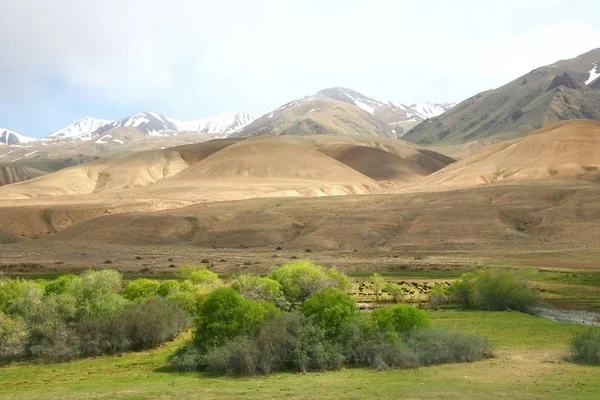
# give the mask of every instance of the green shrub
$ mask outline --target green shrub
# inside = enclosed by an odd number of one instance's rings
[[[536,292],[529,286],[527,282],[515,274],[497,272],[493,271],[482,271],[477,274],[473,283],[472,296],[472,301],[475,307],[480,309],[498,311],[510,310],[527,311],[534,303],[536,299]]]
[[[435,284],[431,289],[429,293],[428,300],[431,309],[435,310],[439,309],[441,305],[445,304],[448,300],[447,292],[445,288],[439,284]]]
[[[160,285],[157,281],[145,278],[141,278],[132,281],[128,283],[123,292],[123,297],[131,301],[150,298],[157,295]]]
[[[268,318],[277,314],[277,308],[272,303],[258,302],[246,299],[230,287],[222,287],[211,292],[201,304],[199,308],[199,315],[196,320],[195,339],[196,345],[204,351],[221,345],[233,338],[245,334],[262,323]]]
[[[116,313],[97,318],[81,321],[76,327],[77,335],[81,338],[80,353],[86,355],[114,354],[125,351],[139,351],[153,348],[166,341],[171,339],[190,326],[191,318],[189,314],[176,304],[163,298],[157,297],[144,302],[131,305]]]
[[[25,351],[28,335],[27,327],[23,319],[19,317],[12,317],[1,312],[0,313],[0,362],[8,361],[19,358]]]
[[[376,300],[379,304],[381,292],[384,288],[386,284],[385,280],[381,275],[377,273],[374,273],[369,277],[372,283],[374,292],[375,292]]]
[[[204,363],[203,360],[203,354],[193,342],[188,342],[174,353],[168,357],[168,361],[169,367],[179,372],[190,372],[198,370]]]
[[[176,280],[166,280],[161,283],[157,291],[157,294],[162,297],[168,297],[174,295],[180,291],[181,289],[181,284]]]
[[[462,309],[466,309],[472,307],[472,297],[474,274],[463,274],[460,279],[455,280],[447,290],[448,297],[450,302],[457,305]]]
[[[213,373],[221,374],[240,375],[266,374],[279,371],[294,371],[303,372],[319,370],[338,369],[343,366],[344,358],[341,345],[326,339],[325,330],[300,313],[295,312],[282,314],[278,317],[268,321],[250,336],[241,336],[233,339],[224,344],[209,351],[202,361]]]
[[[179,291],[169,296],[168,299],[177,304],[189,313],[194,315],[198,312],[199,299],[197,294],[192,292],[186,291]]]
[[[348,281],[343,279],[342,274],[335,270],[332,272],[325,271],[323,267],[307,260],[299,260],[282,265],[273,271],[270,278],[280,283],[282,292],[291,303],[301,302],[316,292],[329,288],[333,288],[345,290],[348,285]]]
[[[450,330],[443,328],[428,328],[413,330],[404,336],[404,341],[408,347],[417,357],[419,364],[424,366],[429,365],[448,363],[469,362],[489,358],[493,356],[493,348],[490,342],[486,339],[474,334]]]
[[[105,313],[114,312],[124,307],[128,302],[118,294],[122,289],[122,277],[120,273],[114,270],[101,270],[99,271],[88,271],[77,277],[72,280],[67,293],[71,294],[75,297],[77,304],[77,318],[81,319],[95,317]]]
[[[247,337],[243,336],[232,339],[222,346],[211,349],[203,358],[203,362],[213,374],[228,375],[254,375],[258,373],[257,365],[259,357],[258,350],[254,341]]]
[[[332,286],[340,290],[347,292],[351,289],[350,279],[343,273],[334,268],[330,268],[326,272],[327,277],[333,281]]]
[[[371,318],[373,325],[384,332],[393,333],[407,332],[411,330],[424,327],[428,325],[430,321],[429,314],[412,306],[400,305],[390,307],[383,307],[376,310],[371,314]]]
[[[600,328],[592,328],[582,333],[580,333],[574,336],[571,342],[571,350],[573,358],[577,361],[584,362],[590,364],[600,365]]]
[[[392,368],[414,368],[418,366],[418,360],[415,354],[399,339],[397,335],[391,335],[379,329],[377,329],[364,318],[355,318],[345,331],[341,341],[344,347],[345,363],[351,366],[358,367],[366,366],[380,370]]]
[[[241,295],[250,300],[271,302],[275,304],[281,308],[286,309],[289,307],[283,294],[280,283],[270,278],[265,278],[255,275],[238,275],[232,282],[232,287],[240,293]]]
[[[393,301],[397,303],[398,302],[403,298],[403,294],[401,289],[399,285],[395,283],[392,282],[388,282],[384,285],[382,290],[392,297]]]
[[[311,318],[324,329],[328,337],[333,338],[340,336],[343,330],[350,322],[354,317],[358,311],[353,298],[341,290],[329,288],[314,294],[307,299],[302,305],[302,310],[303,314]]]
[[[74,278],[76,278],[76,275],[69,274],[65,275],[62,275],[50,282],[46,284],[44,289],[46,295],[56,294],[55,295],[64,293],[68,290],[71,283]]]
[[[457,304],[463,308],[474,308],[492,311],[496,311],[515,310],[525,312],[534,305],[537,298],[537,294],[535,290],[529,286],[527,282],[516,274],[507,273],[495,271],[482,271],[474,275],[472,274],[466,274],[452,284],[448,291],[451,301]]]

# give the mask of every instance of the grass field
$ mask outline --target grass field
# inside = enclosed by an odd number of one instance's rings
[[[363,369],[349,369],[330,372],[302,374],[283,373],[266,377],[244,378],[229,378],[213,377],[203,373],[175,373],[164,371],[167,356],[177,348],[185,338],[150,352],[127,354],[117,357],[102,357],[55,365],[21,364],[0,367],[0,399],[86,399],[90,398],[119,399],[220,399],[224,398],[263,399],[295,398],[299,399],[428,398],[462,399],[466,398],[529,399],[597,399],[600,379],[600,367],[575,364],[565,360],[571,336],[587,327],[554,322],[523,314],[510,312],[473,312],[440,311],[432,313],[435,325],[446,326],[487,335],[496,345],[497,358],[470,364],[452,364],[409,370],[378,371]]]

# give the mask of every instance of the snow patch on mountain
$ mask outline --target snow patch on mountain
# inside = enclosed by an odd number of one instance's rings
[[[88,141],[92,139],[91,133],[103,126],[112,123],[113,121],[106,120],[88,117],[87,117],[75,122],[64,128],[47,136],[48,139],[71,139]]]
[[[239,131],[252,122],[257,119],[260,115],[241,110],[234,111],[223,112],[211,117],[190,121],[183,122],[170,119],[171,122],[177,127],[179,131],[212,134],[220,134],[227,135]]]
[[[457,103],[435,103],[423,102],[419,102],[411,105],[410,107],[416,114],[424,119],[429,119],[440,115],[444,113],[453,107]]]
[[[600,77],[600,67],[598,66],[598,62],[593,62],[592,67],[589,72],[589,77],[585,82],[586,86],[592,83],[597,79]]]

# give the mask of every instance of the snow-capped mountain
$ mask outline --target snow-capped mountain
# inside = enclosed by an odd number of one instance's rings
[[[178,121],[170,119],[180,131],[187,132],[222,134],[227,135],[239,131],[255,120],[260,117],[260,115],[241,110],[231,111],[223,112],[211,117],[190,121]]]
[[[91,133],[92,138],[95,138],[112,129],[120,127],[132,127],[145,134],[151,136],[167,136],[178,130],[177,126],[168,118],[155,112],[142,112],[120,120],[102,126]]]
[[[66,139],[85,140],[89,140],[92,138],[91,134],[103,126],[111,123],[114,121],[93,118],[89,117],[81,119],[58,131],[47,136],[50,139]]]
[[[450,109],[456,105],[456,103],[450,103],[452,102],[444,103],[435,103],[423,102],[420,102],[410,105],[410,109],[414,111],[418,115],[425,119],[433,118],[442,114]]]
[[[26,136],[13,131],[7,130],[9,129],[0,128],[0,145],[21,145],[25,144],[30,143],[37,140],[37,139]]]

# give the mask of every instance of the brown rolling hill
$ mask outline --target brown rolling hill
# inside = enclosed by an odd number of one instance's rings
[[[600,213],[600,185],[501,185],[435,193],[417,193],[406,195],[376,195],[297,199],[292,198],[263,199],[201,204],[175,210],[103,216],[77,224],[50,236],[51,240],[104,243],[119,243],[125,245],[190,245],[208,248],[254,248],[282,246],[287,249],[346,250],[360,249],[410,251],[421,250],[452,252],[456,251],[553,250],[596,247],[600,237]]]
[[[312,137],[283,137],[261,136],[243,140],[225,139],[161,150],[141,152],[130,155],[101,159],[62,170],[31,181],[0,190],[0,199],[44,199],[71,195],[68,200],[83,203],[90,200],[97,202],[112,196],[121,199],[163,199],[193,202],[238,199],[269,196],[314,196],[344,194],[359,194],[382,190],[395,182],[413,182],[451,163],[453,159],[399,140],[381,138],[316,136]]]
[[[188,162],[193,163],[235,142],[234,140],[223,140],[160,150],[155,150],[97,160],[68,168],[22,183],[3,188],[0,194],[0,199],[27,199],[39,197],[48,197],[72,195],[82,195],[148,186],[156,183],[183,170],[189,166]]]
[[[600,91],[594,82],[589,81],[591,71],[600,64],[600,47],[570,60],[562,60],[550,65],[538,68],[499,88],[480,93],[462,102],[440,116],[424,121],[404,135],[402,139],[423,145],[455,145],[477,140],[495,139],[508,140],[516,138],[547,125],[563,120],[590,119],[600,120]]]
[[[12,163],[0,163],[0,186],[7,185],[24,181],[29,180],[34,178],[45,174],[45,172],[29,167],[18,164]]]
[[[517,182],[537,180],[583,180],[595,182],[600,181],[600,121],[586,120],[558,122],[533,132],[523,138],[490,146],[475,154],[449,166],[423,179],[422,185],[460,187],[481,184],[504,182]]]

